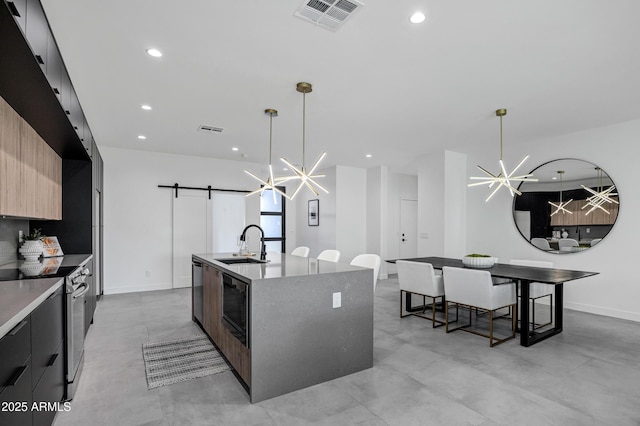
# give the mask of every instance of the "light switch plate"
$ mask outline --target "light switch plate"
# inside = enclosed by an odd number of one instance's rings
[[[336,292],[338,293],[333,293],[333,308],[340,308],[341,306],[341,292]]]

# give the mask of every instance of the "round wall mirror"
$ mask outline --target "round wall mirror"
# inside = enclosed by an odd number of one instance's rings
[[[595,164],[577,159],[559,159],[543,164],[531,172],[537,181],[523,181],[518,188],[523,194],[514,198],[513,215],[516,226],[523,237],[530,243],[539,249],[550,253],[563,254],[580,252],[589,249],[599,243],[611,230],[616,220],[619,209],[619,198],[615,185],[607,173]]]

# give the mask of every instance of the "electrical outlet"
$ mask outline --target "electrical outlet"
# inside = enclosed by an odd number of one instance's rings
[[[338,293],[333,293],[333,308],[340,308],[341,306],[341,292],[336,292]]]
[[[590,228],[586,228],[586,233],[590,233]]]

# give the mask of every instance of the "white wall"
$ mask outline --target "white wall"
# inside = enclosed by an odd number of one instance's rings
[[[321,191],[317,197],[306,187],[302,188],[294,200],[294,203],[289,202],[289,205],[295,204],[299,213],[295,227],[296,231],[295,241],[295,245],[288,245],[289,252],[296,246],[306,246],[310,248],[309,257],[315,257],[324,249],[336,249],[336,168],[334,167],[317,172],[320,174],[325,174],[325,178],[319,178],[318,182],[330,192],[327,194]],[[308,226],[308,200],[319,199],[319,226]],[[294,186],[289,192],[295,191]]]
[[[341,262],[348,263],[356,256],[366,252],[367,231],[367,184],[366,169],[342,166],[337,166],[336,183],[336,209],[337,213],[336,220],[336,247],[341,253]]]
[[[266,176],[266,170],[261,170],[254,164],[195,157],[102,147],[100,149],[105,164],[104,169],[104,290],[106,294],[172,288],[172,204],[173,190],[158,188],[158,184],[204,187],[211,184],[213,188],[254,190],[259,184],[242,171],[246,168],[257,174]],[[254,196],[247,199],[247,213],[246,224],[259,223],[259,198]],[[287,203],[287,227],[295,227],[296,208],[294,203]]]
[[[606,170],[614,181],[620,194],[620,209],[617,221],[610,233],[600,244],[584,252],[561,255],[548,254],[534,248],[520,236],[512,217],[512,199],[504,188],[486,204],[487,188],[467,188],[467,250],[494,254],[504,263],[512,258],[536,259],[553,261],[557,268],[600,272],[600,275],[564,284],[565,306],[572,309],[640,321],[640,283],[637,278],[637,268],[632,260],[640,237],[640,230],[634,218],[640,210],[640,192],[637,187],[639,181],[637,164],[640,152],[638,137],[640,133],[640,120],[537,141],[533,143],[518,145],[505,139],[505,161],[507,168],[512,167],[527,153],[530,157],[523,167],[527,172],[547,161],[560,158],[576,158],[594,163]],[[476,163],[497,172],[498,162],[494,150],[479,147],[468,153],[468,176],[478,176]]]
[[[444,221],[444,203],[445,195],[444,176],[445,170],[444,151],[423,157],[418,173],[418,232],[421,237],[418,240],[418,256],[443,256],[445,232]]]

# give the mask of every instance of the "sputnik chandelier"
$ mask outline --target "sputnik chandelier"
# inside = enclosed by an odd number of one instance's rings
[[[619,195],[613,191],[615,190],[615,185],[611,185],[608,189],[603,189],[602,180],[602,172],[601,168],[597,167],[595,169],[598,174],[598,182],[597,191],[583,185],[580,186],[592,195],[586,199],[587,203],[582,207],[583,209],[591,205],[591,209],[584,214],[588,215],[597,209],[603,210],[606,214],[610,214],[610,212],[602,206],[606,204],[604,203],[613,204],[611,203],[619,204],[619,202],[611,197]]]
[[[548,201],[549,204],[557,209],[550,215],[553,216],[560,212],[563,214],[567,213],[569,214],[573,214],[572,212],[566,209],[566,206],[574,200],[570,199],[569,201],[563,202],[562,180],[564,172],[566,171],[561,170],[557,171],[560,177],[560,199],[558,204]]]
[[[246,197],[256,194],[262,195],[265,190],[272,190],[274,204],[277,203],[276,194],[277,193],[287,198],[289,197],[275,185],[282,182],[282,180],[274,179],[272,164],[272,126],[273,118],[278,116],[277,110],[273,109],[265,109],[265,114],[270,116],[269,151],[269,175],[266,180],[266,181],[245,169],[245,172],[263,185],[260,188],[247,194]]]
[[[302,138],[302,166],[298,167],[283,157],[281,159],[289,168],[295,172],[295,175],[276,179],[277,184],[283,182],[290,180],[301,180],[298,186],[289,199],[293,200],[303,186],[309,188],[317,197],[319,193],[316,187],[326,193],[329,191],[326,189],[315,180],[326,175],[314,174],[314,173],[320,163],[327,153],[323,152],[308,172],[305,167],[305,136],[306,130],[305,126],[306,116],[306,94],[312,92],[312,87],[311,83],[301,82],[297,84],[296,90],[303,94],[303,123],[302,127],[303,131]]]
[[[516,172],[529,157],[527,154],[510,173],[507,173],[502,157],[503,148],[502,127],[502,117],[507,114],[507,109],[498,109],[496,112],[496,116],[500,117],[500,158],[499,162],[500,166],[500,170],[499,174],[495,175],[479,165],[476,167],[487,175],[480,177],[470,177],[471,180],[478,180],[478,182],[468,184],[469,187],[490,184],[487,186],[491,189],[494,185],[498,185],[495,188],[486,199],[485,202],[489,201],[498,190],[503,186],[508,189],[513,198],[514,194],[521,195],[520,191],[512,185],[512,182],[533,181],[537,181],[537,179],[532,179],[533,174],[515,175]]]

